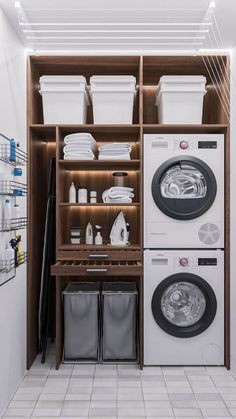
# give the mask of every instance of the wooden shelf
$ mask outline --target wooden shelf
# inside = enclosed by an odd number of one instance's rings
[[[34,129],[39,129],[43,130],[54,129],[58,127],[63,130],[68,130],[76,132],[78,130],[95,130],[98,132],[100,132],[106,129],[109,130],[120,131],[118,130],[132,131],[136,131],[140,128],[141,124],[31,124],[30,123],[29,128]]]
[[[75,208],[84,207],[97,207],[101,208],[112,207],[140,207],[140,203],[60,203],[59,206],[62,207],[77,207]]]
[[[139,168],[140,164],[140,160],[108,160],[110,161],[104,160],[66,160],[60,159],[58,162],[60,166],[65,168],[68,170],[102,170],[106,169],[112,171],[117,169],[122,168],[122,170],[134,170]]]
[[[124,246],[112,246],[108,244],[98,245],[90,245],[82,244],[78,245],[72,244],[64,244],[60,246],[59,245],[59,250],[92,250],[99,250],[97,251],[106,250],[108,251],[113,250],[126,250],[124,249],[131,250],[140,250],[140,246],[139,244]]]
[[[228,126],[225,124],[185,124],[181,125],[169,124],[144,124],[143,127],[143,131],[145,135],[145,133],[170,134],[174,133],[175,134],[189,134],[220,133],[224,133],[227,129]]]

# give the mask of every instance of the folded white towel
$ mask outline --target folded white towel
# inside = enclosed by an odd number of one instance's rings
[[[115,150],[124,149],[128,151],[131,151],[131,145],[128,143],[110,143],[106,144],[103,144],[103,145],[99,147],[99,151],[111,150]]]
[[[126,198],[121,198],[113,199],[115,198],[104,197],[103,200],[104,203],[115,203],[113,204],[118,203],[132,203],[132,198],[124,197]]]
[[[95,147],[97,147],[96,141],[90,133],[74,133],[76,134],[71,134],[64,137],[64,142],[66,145],[73,144],[77,144],[85,142],[90,144],[94,146]]]
[[[65,155],[64,158],[64,160],[94,160],[95,158],[94,156],[90,156],[78,155],[74,156],[76,155]]]
[[[134,189],[130,187],[120,186],[114,186],[108,189],[111,192],[128,193],[126,192],[131,193],[135,190]]]
[[[129,154],[115,155],[109,155],[99,154],[98,159],[101,160],[130,160],[130,156]]]
[[[82,151],[97,151],[94,148],[88,145],[82,144],[84,145],[74,145],[72,146],[68,145],[63,148],[63,152],[65,153],[70,152],[74,152],[74,151],[76,152],[81,150]]]
[[[118,203],[130,203],[132,202],[132,198],[134,198],[133,189],[134,188],[124,187],[111,187],[103,192],[102,196],[103,202]]]

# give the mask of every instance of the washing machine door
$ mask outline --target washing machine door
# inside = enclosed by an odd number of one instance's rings
[[[169,217],[180,220],[189,220],[194,219],[204,214],[211,206],[214,202],[217,190],[217,184],[214,174],[208,165],[201,160],[192,156],[179,156],[170,159],[163,163],[157,170],[154,175],[152,182],[152,195],[155,203],[159,209]]]
[[[189,273],[179,273],[170,276],[163,280],[157,287],[154,292],[151,305],[154,318],[159,327],[168,334],[181,338],[189,338],[201,334],[210,326],[214,319],[217,308],[217,302],[215,294],[212,288],[204,279],[196,275]]]

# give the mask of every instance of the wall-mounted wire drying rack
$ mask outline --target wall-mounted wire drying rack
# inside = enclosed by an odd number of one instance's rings
[[[2,232],[9,231],[13,231],[21,229],[25,229],[27,226],[27,217],[21,217],[17,218],[13,218],[9,220],[0,219],[0,231]]]
[[[14,156],[14,160],[11,160],[10,155],[10,143],[12,139],[8,137],[1,133],[0,132],[0,137],[1,137],[8,142],[5,144],[0,144],[0,160],[13,166],[25,166],[27,163],[27,153],[20,149],[20,147],[16,146],[15,149]]]
[[[0,183],[0,195],[15,196],[15,197],[26,196],[27,194],[27,185],[23,183],[9,180],[1,180]]]
[[[15,148],[14,159],[15,160],[11,160],[10,157],[10,144],[0,144],[0,160],[13,166],[25,166],[27,163],[27,155],[24,151],[17,147]]]
[[[16,268],[26,263],[28,259],[28,255],[27,252],[23,252],[19,260],[18,261],[19,264],[16,266],[15,259],[13,258],[9,260],[4,260],[0,259],[0,286],[1,286],[12,279],[16,276]]]

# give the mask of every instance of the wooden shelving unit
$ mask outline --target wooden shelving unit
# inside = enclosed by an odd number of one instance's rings
[[[143,277],[142,273],[143,223],[143,133],[174,134],[224,133],[226,149],[225,220],[225,303],[227,309],[225,316],[225,365],[229,367],[229,178],[229,128],[218,96],[205,67],[201,57],[135,56],[104,57],[54,56],[31,56],[28,60],[28,138],[29,164],[28,168],[29,198],[28,210],[29,218],[28,241],[29,256],[28,271],[28,365],[29,368],[38,352],[38,328],[37,319],[40,284],[44,223],[46,205],[48,170],[51,157],[56,157],[57,184],[56,225],[56,265],[52,267],[52,272],[56,277],[56,322],[57,368],[61,362],[63,337],[61,292],[72,277],[76,280],[100,280],[136,281],[139,297],[139,311],[138,315],[139,331],[139,364],[143,366]],[[43,125],[42,101],[39,92],[39,76],[50,75],[84,75],[88,80],[91,75],[132,75],[136,77],[138,89],[135,103],[133,125],[93,125],[92,106],[88,107],[87,123],[83,125]],[[155,89],[162,74],[177,75],[177,74],[204,75],[207,79],[207,94],[204,101],[203,125],[162,125],[158,123],[158,115],[155,103]],[[110,142],[124,141],[132,144],[131,161],[71,161],[63,160],[63,141],[65,136],[76,132],[88,132],[92,134],[99,145]],[[116,169],[128,172],[127,185],[134,188],[135,197],[133,204],[103,204],[101,197],[103,191],[114,184],[112,174]],[[70,243],[70,228],[82,226],[84,232],[88,221],[103,226],[102,233],[105,242],[102,246],[74,245]],[[113,247],[108,245],[109,234],[113,222],[120,209],[124,211],[127,221],[131,224],[130,237],[131,245],[126,247]],[[98,194],[98,204],[68,204],[69,187],[72,181],[78,186],[82,185],[87,186],[88,190],[96,190]],[[95,278],[94,273],[86,270],[94,259],[98,265],[102,260],[107,269],[105,277],[103,272]],[[222,57],[227,70],[227,57]],[[219,86],[225,82],[226,77],[219,81]]]

